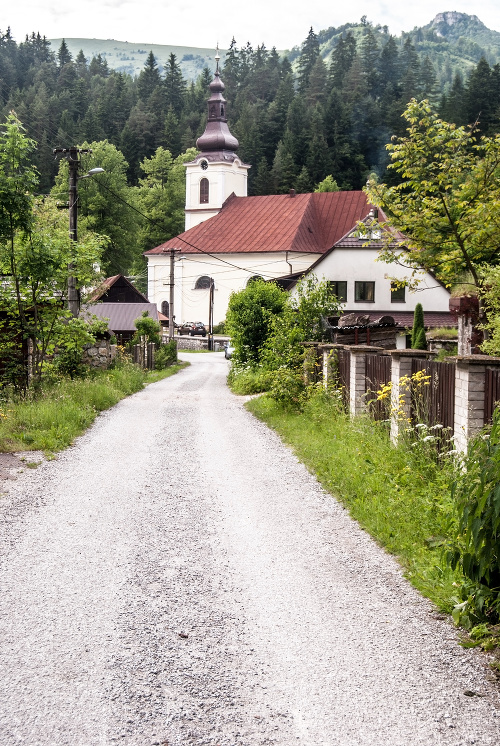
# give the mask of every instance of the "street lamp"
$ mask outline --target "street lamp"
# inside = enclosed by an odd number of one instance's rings
[[[54,155],[62,154],[67,159],[69,168],[69,236],[72,241],[77,241],[78,198],[77,183],[79,179],[87,178],[99,173],[103,173],[105,169],[98,167],[91,169],[85,174],[79,177],[78,172],[80,164],[80,154],[92,154],[91,149],[83,149],[75,147],[69,148],[57,148],[53,150]],[[73,274],[74,264],[72,261],[68,266],[67,299],[68,309],[75,318],[79,315],[80,299],[79,292],[76,286],[76,280]]]

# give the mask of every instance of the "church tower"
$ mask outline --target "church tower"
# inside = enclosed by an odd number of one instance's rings
[[[220,78],[219,65],[220,56],[217,48],[216,58],[216,69],[213,80],[210,84],[210,97],[208,101],[208,121],[204,132],[198,139],[196,145],[200,152],[193,161],[186,164],[186,186],[185,231],[218,213],[226,199],[233,193],[239,197],[247,197],[247,173],[250,166],[242,162],[235,153],[239,145],[238,141],[230,132],[227,124],[226,103],[223,94],[225,87]]]

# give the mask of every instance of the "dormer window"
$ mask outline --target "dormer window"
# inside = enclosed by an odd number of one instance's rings
[[[209,200],[209,182],[207,178],[202,178],[200,182],[200,204],[208,204]]]

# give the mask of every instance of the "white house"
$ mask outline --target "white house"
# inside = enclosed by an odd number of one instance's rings
[[[423,305],[426,326],[453,326],[457,323],[449,312],[449,291],[433,275],[423,270],[413,272],[412,268],[397,262],[389,263],[379,260],[379,252],[384,242],[384,230],[376,228],[377,222],[373,215],[375,211],[364,220],[366,230],[357,224],[310,266],[304,275],[312,273],[320,279],[324,278],[330,282],[336,295],[344,305],[343,312],[369,315],[372,321],[384,315],[391,315],[401,327],[410,327],[413,321],[413,313],[417,302]],[[397,280],[409,280],[413,276],[414,288],[399,286]],[[292,293],[296,292],[296,281],[290,287]],[[384,223],[386,217],[381,214]],[[401,247],[395,244],[395,249]]]

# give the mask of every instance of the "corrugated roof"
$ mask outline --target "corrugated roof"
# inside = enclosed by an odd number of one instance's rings
[[[384,315],[388,315],[394,318],[395,322],[400,326],[409,328],[413,327],[414,315],[413,311],[395,311],[392,309],[385,311],[380,311],[370,312],[365,310],[361,311],[358,309],[343,309],[343,314],[354,313],[359,313],[365,315],[369,315],[371,322],[375,321]],[[447,327],[457,327],[457,321],[453,317],[451,313],[445,311],[441,312],[430,312],[424,311],[424,324],[426,328],[446,326]]]
[[[363,191],[299,194],[293,197],[289,195],[277,195],[250,197],[229,197],[218,214],[144,254],[148,255],[161,254],[165,249],[178,248],[184,253],[196,253],[200,251],[213,254],[279,252],[291,251],[303,253],[324,253],[360,220],[366,217],[370,207]]]
[[[86,305],[83,312],[85,316],[92,314],[102,319],[109,318],[108,328],[115,333],[131,332],[136,332],[134,321],[142,316],[143,312],[147,311],[149,316],[156,321],[158,321],[158,312],[156,304],[152,303],[122,303],[104,302],[102,303]]]

